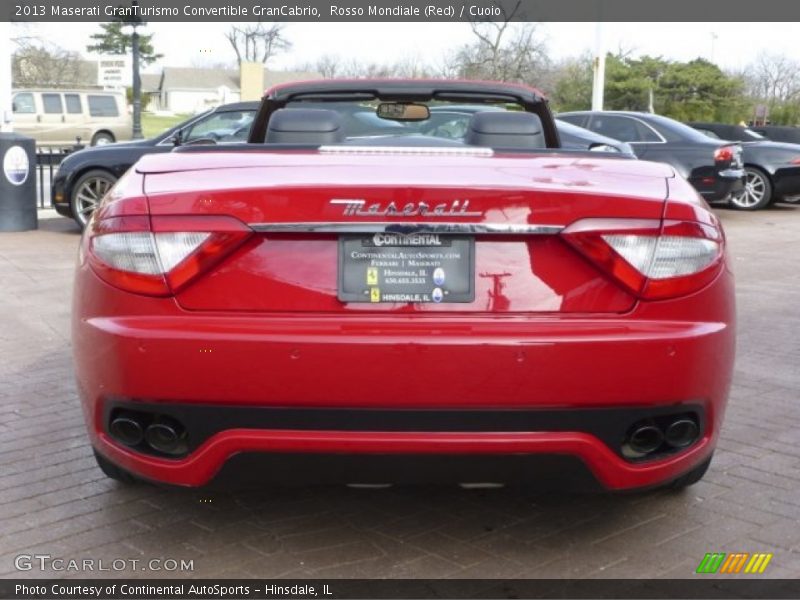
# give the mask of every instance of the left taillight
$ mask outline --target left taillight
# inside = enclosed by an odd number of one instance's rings
[[[718,225],[684,221],[585,219],[565,229],[562,235],[572,246],[599,268],[640,298],[651,300],[667,299],[689,294],[701,289],[715,278],[721,268],[724,249],[724,237]]]
[[[717,147],[714,152],[714,160],[716,165],[721,168],[741,167],[742,163],[742,150],[740,145],[735,144],[734,144]]]
[[[208,271],[246,241],[253,231],[237,220],[229,217],[202,216],[192,217],[164,217],[126,216],[94,221],[86,232],[85,249],[89,265],[107,283],[130,292],[153,296],[168,296],[176,293],[201,274]]]

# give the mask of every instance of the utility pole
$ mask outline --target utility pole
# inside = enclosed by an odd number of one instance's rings
[[[139,71],[140,54],[139,39],[137,28],[141,23],[137,21],[133,21],[125,24],[121,29],[127,35],[131,35],[132,47],[132,83],[133,105],[133,116],[132,139],[142,139],[143,137],[141,126],[141,83]]]
[[[0,22],[0,132],[12,132],[12,59],[11,22]]]
[[[718,39],[718,35],[715,31],[710,33],[711,39],[711,44],[710,63],[714,63],[715,58],[715,54],[716,40]]]
[[[134,25],[134,30],[132,36],[133,70],[133,79],[132,83],[133,89],[133,128],[132,135],[133,139],[143,139],[141,124],[141,82],[139,68],[139,35]]]
[[[596,24],[595,54],[593,64],[593,72],[592,111],[602,111],[604,102],[605,63],[606,61],[606,56],[603,35],[603,23],[599,20]]]

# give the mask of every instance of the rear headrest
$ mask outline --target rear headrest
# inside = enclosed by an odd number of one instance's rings
[[[466,144],[485,147],[519,149],[537,149],[547,147],[540,118],[534,114],[526,112],[508,112],[479,112],[474,114],[470,120],[464,140]]]
[[[269,121],[265,139],[265,143],[286,144],[303,144],[318,145],[335,144],[344,141],[345,136],[339,115],[335,111],[323,109],[279,109],[272,114]]]

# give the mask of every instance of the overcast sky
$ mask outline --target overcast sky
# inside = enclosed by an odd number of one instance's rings
[[[346,60],[352,58],[388,63],[414,58],[436,64],[444,53],[470,40],[469,26],[464,23],[289,23],[285,32],[294,45],[291,51],[277,57],[269,66],[278,69],[288,69],[314,60],[324,54],[335,54]],[[688,60],[698,57],[712,58],[724,68],[741,69],[763,50],[775,53],[784,53],[800,61],[797,23],[606,23],[603,28],[606,47],[613,52],[621,45],[640,54],[660,55],[668,58]],[[230,25],[226,23],[152,23],[147,27],[153,34],[156,50],[165,55],[161,66],[199,66],[221,62],[233,63],[234,54],[223,34]],[[539,26],[546,39],[552,56],[558,58],[577,55],[594,47],[595,23],[546,23]],[[25,25],[29,32],[57,42],[61,46],[84,53],[88,35],[100,29],[96,23],[69,23],[69,36],[63,35],[65,24],[44,23]]]

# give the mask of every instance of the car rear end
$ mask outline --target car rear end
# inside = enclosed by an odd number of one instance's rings
[[[725,142],[707,144],[698,160],[699,164],[693,168],[688,178],[697,191],[709,202],[714,202],[727,199],[733,194],[739,193],[743,190],[745,173],[741,145],[737,143]]]
[[[222,152],[146,157],[120,181],[86,229],[76,276],[73,336],[77,377],[92,443],[103,458],[140,478],[186,486],[202,486],[237,464],[259,479],[302,476],[306,479],[387,482],[423,479],[432,468],[438,478],[469,482],[586,478],[611,491],[666,484],[705,464],[713,451],[728,394],[734,350],[733,288],[721,225],[688,185],[663,165],[590,156],[500,155],[489,150],[331,148],[326,151]]]

